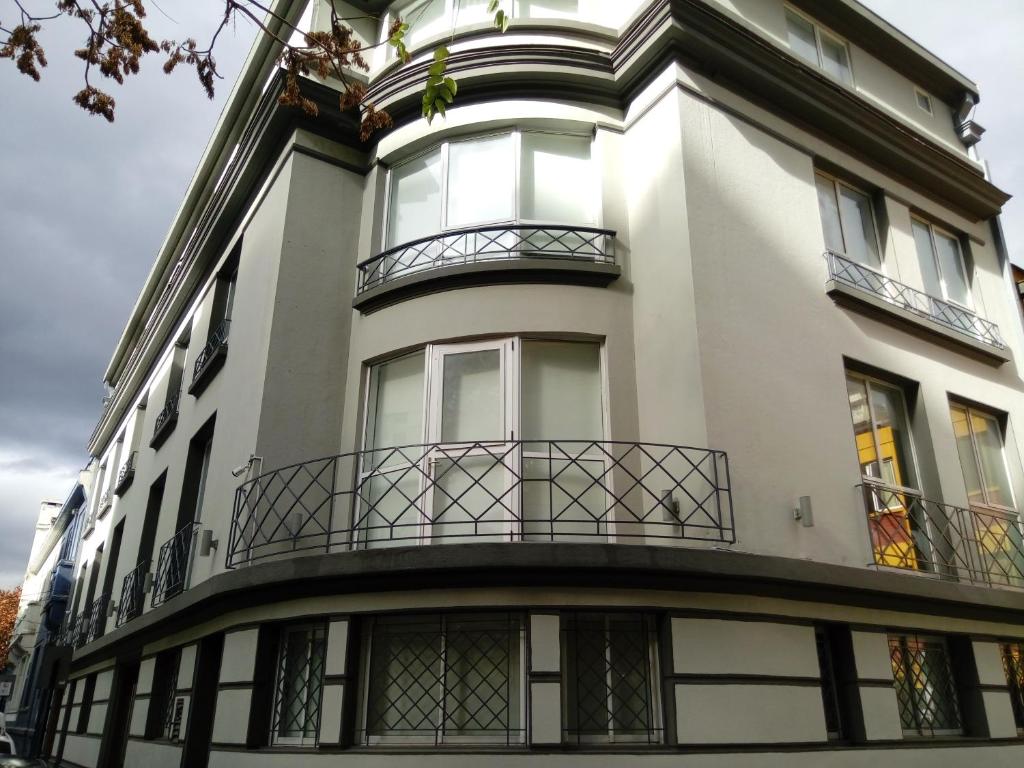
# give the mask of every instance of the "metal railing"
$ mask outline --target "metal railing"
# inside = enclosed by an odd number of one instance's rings
[[[874,563],[878,565],[937,574],[944,577],[986,586],[1007,586],[1024,587],[1024,541],[1017,515],[1001,511],[959,507],[925,499],[916,492],[874,483],[858,485],[863,493]]]
[[[114,490],[115,495],[119,495],[129,487],[134,478],[137,458],[137,451],[132,451],[125,462],[120,468]]]
[[[1001,349],[1006,348],[997,325],[960,306],[930,295],[892,279],[868,267],[862,265],[838,253],[826,251],[825,255],[828,265],[830,279],[873,295],[897,307],[979,341]]]
[[[588,541],[673,543],[684,539],[720,543],[735,542],[728,463],[725,452],[661,444],[571,440],[443,443],[374,449],[314,460],[268,472],[238,487],[227,552],[228,567],[301,551],[335,552],[355,549],[455,541]]]
[[[163,408],[156,416],[153,434],[153,441],[157,440],[165,428],[176,422],[179,412],[179,406],[181,394],[179,391],[170,394]]]
[[[101,497],[98,508],[98,516],[101,516],[112,506],[113,500],[110,490],[106,490]]]
[[[110,599],[109,592],[102,595],[91,603],[86,610],[88,615],[87,624],[85,628],[85,636],[83,644],[91,642],[101,636],[105,630],[107,611]]]
[[[199,527],[198,523],[189,523],[178,531],[175,535],[160,547],[155,575],[152,602],[153,608],[182,592],[185,586],[194,536]]]
[[[203,374],[207,366],[217,353],[227,346],[230,326],[230,319],[223,319],[211,334],[207,342],[197,355],[193,369],[193,382],[199,379]]]
[[[358,264],[359,275],[357,294],[380,286],[390,281],[437,268],[493,261],[524,259],[564,260],[608,264],[615,264],[613,245],[616,233],[611,230],[582,226],[557,226],[516,224],[512,225],[474,227],[452,230],[408,242],[391,248]]]
[[[122,585],[121,598],[118,604],[116,626],[120,627],[125,623],[141,615],[143,611],[149,573],[150,561],[146,560],[138,565],[124,577]]]

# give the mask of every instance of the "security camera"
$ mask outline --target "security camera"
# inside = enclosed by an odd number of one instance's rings
[[[254,454],[250,454],[250,456],[246,463],[232,470],[231,473],[234,477],[239,477],[248,472],[252,466],[254,462],[262,462],[262,457],[259,457]]]

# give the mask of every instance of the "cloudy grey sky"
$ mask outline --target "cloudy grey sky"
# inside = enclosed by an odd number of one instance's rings
[[[41,499],[63,500],[85,458],[85,444],[100,410],[102,372],[202,151],[254,34],[251,28],[241,27],[222,37],[217,60],[226,80],[219,84],[216,101],[208,101],[190,72],[164,77],[156,60],[145,62],[142,76],[115,92],[119,110],[114,125],[81,112],[70,100],[80,86],[81,63],[70,54],[81,42],[68,23],[47,28],[43,38],[50,63],[38,85],[16,73],[8,61],[0,62],[3,125],[0,148],[4,161],[0,175],[0,403],[0,587],[20,582]],[[1024,159],[1014,146],[1024,132],[1024,105],[1018,89],[1024,61],[1019,39],[1024,31],[1024,2],[1007,0],[866,0],[867,5],[977,82],[983,94],[975,118],[989,129],[980,146],[1000,187],[1024,197]],[[203,37],[216,25],[218,4],[212,0],[160,0],[160,9],[148,2],[155,37]],[[1012,200],[1003,221],[1015,260],[1024,261],[1024,201]],[[9,21],[10,0],[0,0],[0,20]]]

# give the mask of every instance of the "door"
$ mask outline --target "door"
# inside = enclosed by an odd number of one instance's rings
[[[507,540],[519,533],[518,489],[519,463],[515,442],[514,363],[514,339],[502,339],[454,345],[436,345],[431,350],[428,401],[428,449],[424,454],[425,465],[422,470],[429,487],[423,497],[425,505],[423,540],[436,542],[488,538]]]

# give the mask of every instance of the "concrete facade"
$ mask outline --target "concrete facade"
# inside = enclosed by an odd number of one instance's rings
[[[504,37],[473,16],[455,25],[450,68],[461,94],[443,120],[420,121],[418,67],[453,25],[415,40],[408,68],[377,54],[368,73],[369,96],[395,116],[395,128],[360,143],[350,118],[329,111],[331,84],[303,83],[326,115],[312,122],[276,104],[282,83],[270,42],[258,41],[105,375],[112,394],[89,445],[99,467],[78,565],[80,606],[109,617],[76,647],[51,755],[65,765],[478,765],[802,765],[863,766],[897,759],[909,765],[1020,764],[1024,744],[1012,666],[1024,640],[1024,554],[1018,510],[1024,495],[1024,329],[996,219],[1006,196],[986,179],[961,108],[978,97],[974,84],[852,0],[815,15],[811,2],[740,1],[520,3]],[[835,300],[815,174],[822,172],[864,195],[876,235],[880,266],[854,292],[927,292],[914,221],[956,235],[971,306],[933,296],[900,319]],[[389,227],[427,197],[392,203],[401,167],[437,156],[437,179],[457,166],[452,147],[493,135],[514,146],[513,214],[460,229],[452,208],[416,247],[389,248]],[[545,341],[594,349],[598,434],[526,434],[534,350]],[[870,505],[862,437],[852,429],[848,372],[901,394],[915,485],[888,490],[902,502]],[[536,221],[525,214],[525,135],[588,137],[586,163],[597,211],[592,221]],[[498,362],[500,402],[456,413],[502,424],[484,439],[446,438],[448,359],[478,353]],[[969,485],[950,403],[998,424],[997,454],[1007,477],[992,526],[996,482]],[[843,46],[851,83],[834,78],[793,53],[787,13]],[[562,345],[559,363],[541,373],[579,388],[545,410],[553,422],[571,422],[591,386]],[[398,404],[386,399],[384,363],[414,359]],[[324,8],[282,0],[274,8],[294,23],[324,24]],[[503,154],[471,190],[483,206],[498,184]],[[374,306],[358,304],[373,268],[395,275],[378,279]],[[521,260],[571,260],[575,269],[524,268]],[[439,510],[455,506],[469,517],[445,529]],[[349,3],[344,11],[384,13],[385,3]],[[363,19],[356,31],[368,41],[381,32]],[[414,438],[375,443],[386,428]],[[571,231],[571,256],[553,232]],[[579,255],[602,237],[609,251]],[[490,461],[500,480],[473,473]],[[463,485],[444,486],[442,466]],[[415,271],[416,292],[398,290]],[[977,324],[956,327],[939,312]]]

